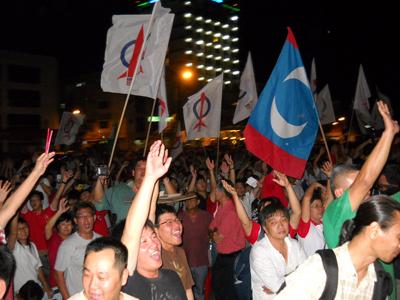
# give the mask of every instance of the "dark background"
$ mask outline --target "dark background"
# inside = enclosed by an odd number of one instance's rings
[[[265,84],[277,59],[287,34],[286,26],[291,26],[297,40],[307,71],[309,71],[312,58],[316,57],[318,91],[328,82],[334,100],[339,100],[340,111],[349,109],[354,96],[359,64],[362,63],[372,94],[375,94],[375,86],[391,98],[396,114],[399,110],[396,101],[400,94],[397,72],[400,66],[398,40],[398,25],[399,17],[395,2],[381,1],[353,3],[353,1],[255,1],[247,0],[240,3],[240,39],[241,71],[244,66],[247,51],[251,50],[257,80],[261,87]],[[7,2],[2,1],[0,12],[0,49],[5,49],[53,56],[59,59],[60,67],[60,80],[72,80],[81,74],[96,72],[100,72],[102,68],[106,35],[113,14],[125,14],[136,13],[135,1],[117,0],[88,1],[84,0],[19,0]]]

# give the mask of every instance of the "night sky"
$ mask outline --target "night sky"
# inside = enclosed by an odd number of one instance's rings
[[[399,47],[395,45],[398,34],[398,16],[396,16],[395,2],[378,1],[371,4],[363,3],[356,7],[351,1],[347,1],[351,6],[329,1],[241,1],[240,26],[241,70],[243,69],[247,51],[251,50],[257,80],[262,88],[265,84],[277,59],[287,34],[286,27],[291,26],[297,40],[307,72],[309,71],[312,57],[316,58],[319,91],[328,82],[334,100],[340,100],[345,108],[350,108],[354,94],[359,64],[362,63],[372,93],[374,94],[376,85],[383,92],[391,97],[397,116],[398,108],[394,102],[400,95],[397,72],[400,66]],[[86,1],[82,0],[21,0],[2,3],[0,11],[0,49],[6,49],[53,56],[60,60],[60,79],[71,80],[82,74],[101,71],[103,60],[106,35],[113,14],[126,14],[135,13],[134,1],[117,0]]]

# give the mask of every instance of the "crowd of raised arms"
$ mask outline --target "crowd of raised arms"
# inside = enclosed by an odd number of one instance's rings
[[[215,149],[197,148],[187,149],[173,160],[161,140],[154,142],[145,158],[129,153],[118,152],[107,174],[95,172],[106,159],[97,148],[66,156],[58,156],[53,152],[24,157],[2,156],[0,163],[0,299],[91,299],[95,300],[134,299],[150,300],[211,299],[219,300],[304,299],[397,299],[397,279],[400,275],[397,262],[400,251],[400,141],[396,136],[400,128],[383,102],[377,102],[385,127],[379,138],[360,137],[357,142],[334,142],[329,145],[330,161],[324,146],[315,144],[302,179],[290,178],[254,157],[242,146],[222,148],[218,159]]]

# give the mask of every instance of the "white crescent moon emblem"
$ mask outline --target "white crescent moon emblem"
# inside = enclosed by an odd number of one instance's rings
[[[274,96],[271,107],[270,118],[271,116],[271,126],[276,135],[280,137],[285,139],[294,137],[300,134],[307,124],[307,122],[301,125],[293,125],[287,122],[284,118],[279,112],[276,105],[275,96]],[[294,70],[285,78],[283,82],[290,79],[296,79],[303,83],[309,88],[309,84],[306,75],[304,67],[299,67]]]

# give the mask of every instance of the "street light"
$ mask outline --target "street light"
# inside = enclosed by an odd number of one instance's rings
[[[181,77],[184,81],[188,81],[192,79],[193,75],[193,74],[192,70],[188,69],[183,69],[181,73]]]
[[[80,114],[80,110],[79,109],[75,109],[72,113],[76,115],[79,114]]]

